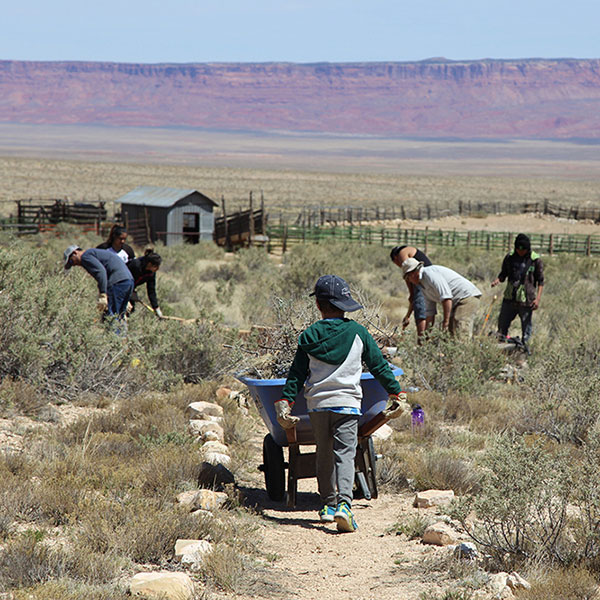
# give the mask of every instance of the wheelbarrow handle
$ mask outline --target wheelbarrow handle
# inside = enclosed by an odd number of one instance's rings
[[[296,426],[291,427],[285,430],[286,435],[288,443],[289,444],[296,444],[297,442],[297,435]]]
[[[382,411],[376,415],[369,421],[365,423],[359,428],[358,435],[360,437],[366,437],[370,436],[370,435],[384,424],[388,422],[389,418]]]

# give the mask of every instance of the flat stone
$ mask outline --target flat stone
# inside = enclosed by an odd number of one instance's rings
[[[206,416],[223,417],[223,409],[219,404],[202,401],[197,401],[189,404],[186,410],[187,414],[193,419],[201,419]]]
[[[423,543],[441,546],[447,546],[456,543],[457,539],[457,533],[444,522],[438,522],[426,528],[422,539]]]
[[[502,572],[491,575],[486,586],[494,593],[499,594],[503,591],[506,586],[507,582],[508,574],[504,572]]]
[[[206,489],[200,489],[202,490],[188,491],[178,494],[176,498],[179,503],[184,506],[189,507],[190,511],[195,511],[200,509],[205,510],[214,510],[219,508],[227,501],[228,497],[226,493],[222,492],[217,492]]]
[[[419,508],[428,508],[436,506],[446,506],[450,504],[455,497],[453,490],[437,490],[433,489],[417,493],[412,506]]]
[[[215,395],[218,401],[219,400],[223,400],[227,399],[232,396],[233,391],[231,388],[224,386],[217,388]]]
[[[457,545],[454,549],[453,553],[456,558],[462,559],[473,560],[480,556],[474,543],[468,542],[462,542]]]
[[[194,570],[201,570],[205,556],[212,551],[212,544],[205,540],[177,540],[175,546],[175,558],[180,561],[182,565]]]
[[[197,419],[191,419],[188,427],[191,434],[197,436],[206,441],[218,441],[222,442],[224,439],[224,431],[221,425],[217,422],[211,420]]]
[[[202,452],[204,453],[211,452],[215,452],[223,454],[229,454],[229,450],[228,446],[220,442],[214,441],[208,441],[202,445]]]
[[[178,539],[175,543],[175,558],[180,560],[184,555],[198,553],[202,554],[206,553],[212,549],[212,545],[207,540],[185,539]]]
[[[191,600],[194,595],[194,586],[192,580],[187,574],[179,572],[162,571],[158,572],[142,572],[135,575],[131,578],[129,589],[132,596],[143,596],[153,598],[158,598],[172,600]]]
[[[531,584],[517,573],[513,571],[509,576],[508,574],[506,585],[513,590],[526,589],[531,589]]]
[[[226,454],[215,452],[206,452],[203,456],[204,461],[208,463],[216,466],[221,465],[226,468],[231,464],[231,457]]]

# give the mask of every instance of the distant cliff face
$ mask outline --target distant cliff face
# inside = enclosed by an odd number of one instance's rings
[[[426,137],[501,138],[600,138],[600,60],[494,60],[454,62],[441,59],[410,63],[339,63],[305,64],[272,63],[184,64],[120,64],[112,63],[0,61],[0,121],[18,123],[69,124],[103,124],[119,126],[176,126],[231,130],[273,130]]]

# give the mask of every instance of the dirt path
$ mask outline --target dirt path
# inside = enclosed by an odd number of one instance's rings
[[[412,505],[414,494],[382,494],[375,500],[355,500],[353,508],[359,527],[354,533],[338,533],[335,523],[321,523],[318,518],[319,500],[315,478],[300,480],[298,488],[298,500],[296,508],[286,508],[285,502],[277,503],[270,500],[264,490],[264,483],[258,476],[245,491],[249,502],[262,511],[260,551],[266,555],[276,557],[268,568],[268,579],[275,583],[275,589],[254,590],[251,595],[235,595],[238,600],[277,598],[312,600],[418,600],[423,592],[440,593],[453,586],[443,568],[438,570],[450,549],[424,545],[418,540],[410,540],[391,531],[394,525],[419,513]],[[433,523],[436,519],[436,509],[428,509],[427,514]]]

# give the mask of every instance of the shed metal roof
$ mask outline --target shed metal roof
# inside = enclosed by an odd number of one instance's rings
[[[114,201],[117,203],[139,205],[153,207],[170,207],[183,198],[196,192],[217,206],[216,202],[193,189],[181,189],[165,187],[149,186],[139,186]]]

